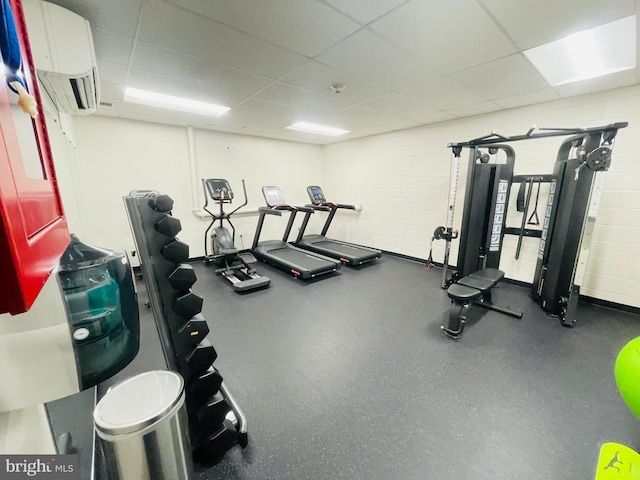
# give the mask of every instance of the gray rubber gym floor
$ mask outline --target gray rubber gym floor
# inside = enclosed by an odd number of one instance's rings
[[[600,445],[610,440],[640,448],[640,425],[619,397],[613,374],[616,355],[626,342],[640,334],[640,316],[581,302],[576,328],[563,328],[557,319],[546,316],[523,287],[502,283],[494,291],[493,303],[524,311],[521,321],[489,311],[474,311],[461,340],[447,339],[439,329],[448,316],[449,300],[440,286],[440,269],[424,270],[423,265],[388,255],[376,263],[357,269],[344,268],[332,276],[305,283],[260,263],[255,267],[273,280],[269,289],[244,295],[234,293],[229,284],[200,262],[193,264],[199,280],[193,288],[206,298],[203,311],[211,329],[210,338],[219,355],[215,364],[249,420],[249,446],[243,449],[236,445],[216,466],[196,465],[194,480],[247,479],[265,480],[340,479],[384,480],[395,479],[593,479]],[[119,376],[164,366],[149,309],[143,309],[142,324],[144,332],[139,358]]]

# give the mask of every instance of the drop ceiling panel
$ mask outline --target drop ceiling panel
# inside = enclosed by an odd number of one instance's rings
[[[265,42],[226,26],[169,4],[153,2],[153,7],[146,8],[140,31],[139,39],[175,51],[274,79],[281,77],[306,61],[305,57]]]
[[[623,71],[611,74],[606,76],[574,83],[554,87],[555,91],[564,97],[577,96],[604,90],[619,88],[632,85],[637,83],[637,77],[635,69]]]
[[[510,108],[546,102],[558,99],[561,96],[550,87],[518,95],[499,98],[492,101],[505,108]]]
[[[368,81],[395,90],[405,88],[438,77],[439,73],[432,68],[427,62],[422,62],[383,39],[366,30],[361,30],[319,56],[317,60],[339,70],[344,70]]]
[[[502,109],[502,107],[493,102],[487,101],[479,104],[469,105],[448,110],[448,112],[456,116],[461,117],[466,117],[488,113],[500,110]]]
[[[377,111],[403,118],[411,119],[438,111],[427,100],[419,98],[408,97],[395,93],[391,93],[364,103],[361,105]]]
[[[97,59],[119,64],[124,65],[128,65],[130,60],[134,41],[133,37],[124,36],[110,31],[97,28],[93,28],[92,33],[95,49]]]
[[[278,82],[271,85],[257,94],[259,98],[287,105],[294,105],[301,110],[305,111],[322,113],[323,112],[330,112],[345,108],[348,104],[336,98],[318,94]]]
[[[257,97],[251,97],[239,104],[234,110],[238,110],[255,113],[260,115],[264,115],[286,119],[290,124],[296,121],[304,121],[299,116],[305,113],[295,106],[287,105],[262,99]]]
[[[325,95],[334,96],[340,100],[352,103],[359,103],[382,95],[386,93],[391,93],[389,89],[364,80],[352,74],[342,70],[338,70],[318,62],[311,60],[279,80],[283,83],[302,88],[306,90]],[[344,91],[338,94],[334,93],[331,89],[331,85],[336,83],[341,83],[345,85]]]
[[[127,86],[190,99],[213,103],[218,105],[229,106],[235,105],[247,98],[247,95],[236,92],[220,89],[210,86],[197,85],[186,81],[155,74],[141,70],[134,70],[130,72],[129,82]]]
[[[415,126],[416,122],[409,120],[398,118],[384,113],[359,106],[351,106],[337,112],[333,112],[330,116],[334,119],[334,126],[338,121],[346,130],[357,131],[365,131],[369,128],[385,127],[392,131],[403,127],[398,125]]]
[[[330,5],[363,24],[366,24],[387,13],[408,0],[369,0],[365,1],[341,0],[324,0],[325,3]]]
[[[91,23],[92,27],[96,27],[130,37],[134,37],[142,0],[46,0],[52,3],[56,4],[74,12],[86,19]]]
[[[547,0],[538,0],[534,3],[521,1],[507,0],[481,0],[521,49],[527,49],[559,39],[581,30],[591,28],[634,14],[635,10],[635,0],[579,0],[569,1]]]
[[[451,78],[455,79],[459,84],[471,90],[488,99],[492,99],[523,94],[527,92],[539,90],[550,86],[528,60],[521,54],[516,54],[453,74]]]
[[[379,20],[371,24],[371,28],[405,51],[410,52],[430,64],[433,69],[444,74],[451,73],[514,53],[516,49],[499,28],[478,5],[475,0],[460,0],[444,2],[426,2],[422,0],[413,0]]]
[[[132,64],[134,68],[200,85],[212,87],[249,94],[253,93],[269,85],[274,80],[217,64],[210,61],[176,52],[144,42],[138,42]]]
[[[218,117],[205,119],[199,124],[208,128],[217,127],[223,127],[227,129],[234,128],[242,130],[248,129],[251,130],[257,130],[263,133],[269,132],[274,133],[279,132],[289,125],[286,120],[279,118],[234,109]]]
[[[98,60],[98,69],[100,81],[119,85],[125,87],[128,70],[127,66],[114,63]]]
[[[429,124],[443,122],[454,119],[458,117],[448,112],[443,112],[439,111],[439,112],[430,113],[423,116],[417,117],[414,120],[422,124]]]
[[[404,95],[410,97],[420,98],[432,105],[439,110],[447,110],[468,105],[477,104],[482,102],[487,99],[469,89],[461,85],[450,77],[443,77],[410,88],[404,89],[399,92]]]
[[[223,23],[270,42],[310,57],[315,56],[358,29],[359,25],[333,9],[314,0],[232,0],[210,0],[206,2],[199,0],[170,0],[171,3],[181,6],[203,16]]]

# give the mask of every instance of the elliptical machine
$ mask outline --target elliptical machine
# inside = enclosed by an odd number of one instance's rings
[[[234,290],[238,292],[244,292],[268,286],[270,282],[270,278],[259,276],[249,264],[257,261],[250,253],[240,253],[234,244],[235,236],[235,228],[230,220],[231,216],[241,208],[248,204],[244,179],[242,180],[244,197],[244,203],[229,213],[224,213],[224,204],[231,204],[235,195],[226,179],[202,179],[205,201],[203,208],[213,219],[205,232],[205,264],[214,263],[218,268],[214,271],[232,283]],[[215,214],[208,209],[209,197],[220,206],[219,214]],[[232,234],[224,225],[224,219],[228,222],[232,230]],[[211,230],[211,244],[212,254],[209,253],[209,234]],[[218,220],[220,222],[219,226],[213,227]]]

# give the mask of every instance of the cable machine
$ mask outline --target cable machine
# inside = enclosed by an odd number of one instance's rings
[[[509,137],[493,133],[467,141],[449,144],[452,151],[452,160],[447,225],[436,229],[434,239],[443,238],[446,243],[441,287],[446,288],[458,280],[479,270],[490,268],[498,269],[502,252],[504,235],[518,235],[517,260],[523,236],[540,238],[536,267],[532,287],[532,296],[548,313],[559,317],[563,326],[574,326],[576,308],[587,260],[591,238],[603,185],[603,174],[610,166],[613,146],[618,130],[626,127],[629,122],[618,122],[609,125],[584,128],[531,128],[526,134]],[[508,144],[518,141],[561,136],[567,137],[560,146],[552,174],[530,175],[513,175],[516,151]],[[453,274],[448,277],[450,244],[459,234],[452,229],[460,159],[463,148],[469,148],[468,170],[457,265]],[[507,210],[512,183],[520,183],[518,210],[524,212],[520,228],[507,227]],[[541,184],[549,184],[549,193],[542,220],[537,216]],[[537,187],[534,213],[527,217],[533,190]],[[542,229],[527,228],[532,224],[540,224]],[[499,162],[497,155],[503,151],[505,159]]]

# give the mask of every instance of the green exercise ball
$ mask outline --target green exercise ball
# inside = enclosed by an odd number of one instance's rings
[[[625,345],[618,354],[615,365],[615,379],[621,395],[626,404],[638,419],[640,419],[640,337],[637,337]]]

